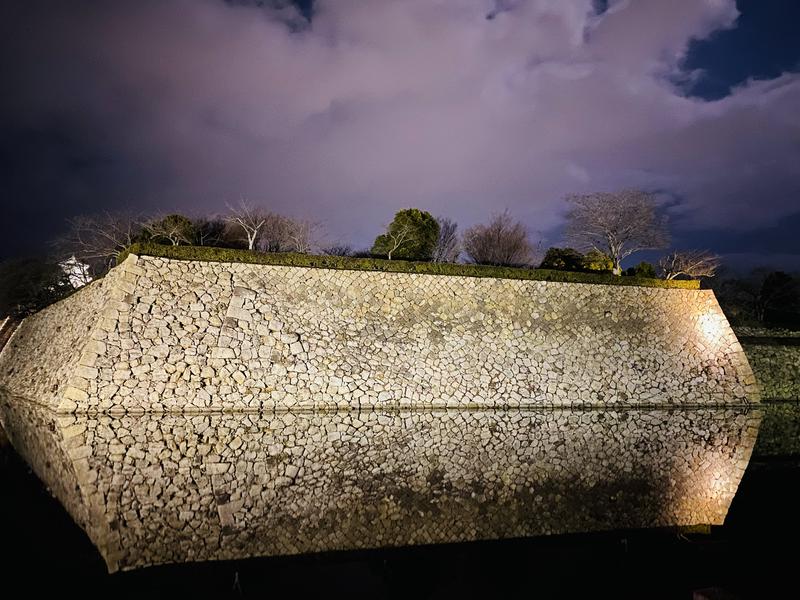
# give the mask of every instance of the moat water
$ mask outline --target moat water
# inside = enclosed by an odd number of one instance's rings
[[[700,551],[726,532],[731,504],[742,503],[740,485],[752,496],[774,484],[784,496],[798,493],[793,450],[759,442],[779,459],[778,467],[758,470],[765,460],[751,457],[765,418],[763,409],[444,411],[97,416],[58,416],[25,401],[1,400],[0,418],[16,453],[4,449],[3,488],[16,490],[4,499],[5,530],[25,538],[24,546],[47,554],[47,548],[62,548],[61,562],[91,571],[97,590],[127,582],[179,584],[188,573],[238,594],[266,589],[265,572],[279,590],[288,585],[276,571],[295,573],[292,585],[311,590],[319,582],[295,580],[327,575],[335,588],[343,572],[353,571],[352,592],[409,590],[415,571],[446,596],[459,588],[468,597],[490,581],[509,591],[525,589],[520,569],[539,573],[541,590],[557,583],[546,579],[574,564],[592,573],[599,568],[674,568],[675,557]],[[731,567],[743,558],[726,549],[724,558],[710,555],[706,579],[686,580],[688,565],[660,590],[628,596],[623,584],[617,597],[668,597],[677,582],[694,589],[731,580],[710,580],[712,563]],[[766,475],[779,478],[754,490],[747,479]],[[109,571],[134,570],[131,574],[104,576],[98,571],[101,557]],[[685,526],[721,524],[709,535]],[[566,579],[560,595],[587,582]],[[477,575],[483,573],[474,589],[461,581]],[[782,523],[784,533],[798,522],[793,516]],[[762,559],[771,548],[750,549]],[[768,500],[774,510],[787,498]],[[49,499],[37,477],[58,500]],[[20,455],[36,475],[26,473]],[[645,571],[626,581],[640,581]],[[511,572],[498,563],[503,556]],[[476,574],[464,566],[475,563]]]

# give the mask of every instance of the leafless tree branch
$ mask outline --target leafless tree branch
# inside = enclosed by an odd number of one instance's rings
[[[289,251],[301,253],[310,253],[319,246],[319,238],[321,237],[322,227],[321,223],[304,219],[294,219],[288,218],[287,229],[287,235]]]
[[[385,235],[388,242],[387,249],[387,256],[388,260],[392,260],[392,254],[403,247],[405,243],[411,240],[415,229],[408,224],[403,224],[394,228],[387,226],[387,232]]]
[[[713,277],[721,263],[720,257],[706,250],[688,250],[684,251],[675,251],[661,258],[658,264],[663,277],[668,280],[674,279],[681,275],[693,278],[708,277]]]
[[[266,222],[267,218],[263,210],[242,198],[238,205],[233,205],[227,204],[230,214],[225,218],[226,222],[230,223],[235,230],[241,230],[242,240],[246,243],[249,250],[255,250],[262,230]]]
[[[436,245],[433,252],[432,259],[433,262],[448,262],[453,263],[457,261],[461,250],[460,243],[457,231],[457,223],[448,218],[438,216],[437,221],[439,225],[439,234]]]
[[[68,220],[68,232],[54,242],[55,247],[62,260],[73,256],[79,261],[90,265],[95,274],[100,274],[113,266],[120,253],[133,243],[142,233],[141,219],[130,214],[105,212],[98,215],[88,216],[79,216]]]
[[[181,215],[173,214],[168,215],[158,216],[146,220],[141,225],[143,230],[151,239],[158,240],[166,240],[172,245],[192,245],[194,242],[194,226],[191,220]]]
[[[604,253],[613,259],[615,274],[621,274],[621,262],[630,255],[641,250],[662,248],[670,242],[665,217],[657,213],[655,201],[651,195],[639,190],[624,190],[619,192],[609,193],[598,192],[585,195],[569,195],[566,200],[572,205],[567,215],[567,224],[565,235],[568,245],[582,251],[596,250]]]
[[[476,225],[465,231],[463,238],[463,248],[468,257],[475,263],[503,266],[520,266],[532,264],[535,260],[535,253],[534,248],[529,239],[527,228],[520,222],[513,219],[508,212],[508,210],[493,216],[488,225]]]

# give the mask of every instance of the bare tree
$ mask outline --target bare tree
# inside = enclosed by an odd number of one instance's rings
[[[277,213],[269,212],[264,214],[264,223],[257,248],[263,252],[291,252],[292,244],[290,237],[290,233],[293,227],[291,219]]]
[[[287,238],[290,251],[307,254],[319,246],[319,238],[321,237],[322,225],[318,222],[312,221],[305,219],[294,219],[288,218]]]
[[[73,256],[79,261],[91,266],[94,274],[102,274],[113,266],[121,252],[137,240],[142,232],[141,219],[130,214],[105,212],[95,216],[80,216],[68,220],[68,232],[54,243],[58,254],[65,259]]]
[[[194,243],[199,246],[218,246],[223,242],[225,231],[225,221],[218,217],[199,217],[192,220],[195,236]]]
[[[247,235],[246,241],[249,249],[256,249],[263,252],[289,252],[310,253],[318,244],[322,227],[320,223],[304,219],[296,219],[270,211],[264,211],[248,206],[246,211],[237,209],[235,218],[227,218],[229,223],[233,223]]]
[[[165,216],[159,216],[151,218],[142,223],[142,228],[145,234],[152,239],[160,242],[165,241],[172,245],[192,245],[195,240],[195,231],[193,222],[188,218],[182,215],[176,214],[170,214]]]
[[[267,215],[258,207],[251,204],[246,199],[241,199],[238,205],[235,206],[228,204],[230,213],[225,220],[232,225],[235,230],[239,231],[242,236],[242,241],[245,241],[249,250],[255,250],[260,234],[267,221]]]
[[[476,225],[466,230],[463,237],[463,248],[468,257],[475,263],[502,266],[521,266],[533,264],[535,257],[535,251],[529,239],[527,228],[520,222],[514,220],[507,211],[495,214],[487,225]]]
[[[639,250],[663,248],[670,242],[665,217],[658,214],[652,195],[639,190],[624,190],[616,193],[604,193],[600,192],[584,195],[571,195],[566,198],[572,205],[567,215],[567,224],[565,236],[570,245],[581,251],[595,250],[607,254],[613,260],[613,273],[621,275],[621,261]]]
[[[457,230],[457,223],[448,218],[438,216],[437,221],[439,225],[439,233],[432,257],[432,262],[446,262],[453,263],[457,261],[461,250]]]
[[[720,257],[706,250],[687,250],[685,251],[675,251],[660,259],[658,265],[664,279],[670,280],[682,275],[696,279],[702,277],[713,277],[721,263]]]

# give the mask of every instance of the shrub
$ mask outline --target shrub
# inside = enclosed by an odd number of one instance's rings
[[[543,260],[539,268],[544,269],[551,269],[573,271],[579,271],[583,269],[583,254],[571,248],[562,248],[550,247],[547,251]]]
[[[596,272],[611,272],[613,268],[613,260],[608,255],[596,250],[592,250],[583,255],[582,268],[587,271]]]
[[[625,276],[637,276],[642,277],[653,278],[657,277],[655,267],[650,263],[642,260],[639,264],[634,267],[629,267],[625,272]]]
[[[476,225],[466,230],[463,237],[463,248],[466,255],[474,262],[478,264],[501,266],[513,266],[520,267],[532,264],[534,257],[534,249],[530,242],[527,229],[521,222],[513,219],[508,211],[494,215],[487,225]]]
[[[688,289],[699,289],[699,281],[669,281],[658,279],[647,279],[636,277],[622,278],[607,274],[583,273],[553,270],[490,266],[484,265],[402,261],[376,258],[365,258],[287,253],[261,253],[245,250],[209,247],[183,246],[169,246],[153,244],[133,244],[119,258],[120,263],[130,254],[145,255],[180,260],[193,260],[213,262],[226,262],[350,270],[427,274],[436,275],[564,282]]]

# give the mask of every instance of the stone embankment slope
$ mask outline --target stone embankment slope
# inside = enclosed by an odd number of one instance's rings
[[[764,399],[794,401],[800,400],[800,332],[796,331],[746,328],[738,328],[737,333],[761,388],[761,393]]]
[[[759,401],[759,390],[745,355],[711,291],[636,287],[175,260],[132,255],[103,279],[24,321],[0,355],[0,384],[9,394],[35,400],[61,412],[219,411],[293,409],[367,409],[433,407],[662,406],[746,404]]]

